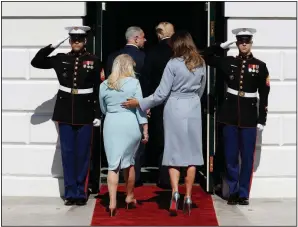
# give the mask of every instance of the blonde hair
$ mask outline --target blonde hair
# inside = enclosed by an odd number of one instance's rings
[[[167,37],[171,37],[174,33],[175,32],[173,24],[172,24],[168,22],[160,22],[156,27],[155,29],[157,34],[160,39],[166,38]]]
[[[121,84],[120,83],[120,79],[124,77],[135,77],[135,74],[134,67],[136,64],[132,58],[127,54],[121,54],[115,58],[114,63],[113,61],[112,71],[109,77],[108,78],[107,84],[109,88],[120,91],[120,88]]]

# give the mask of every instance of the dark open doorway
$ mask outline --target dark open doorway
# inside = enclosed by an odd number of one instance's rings
[[[212,4],[212,13],[209,4],[209,14],[206,2],[108,2],[104,3],[100,2],[87,2],[87,12],[88,24],[92,26],[95,35],[94,39],[90,39],[93,45],[90,45],[89,49],[99,56],[104,65],[109,54],[121,48],[125,45],[125,31],[130,26],[139,26],[144,30],[147,41],[144,50],[146,52],[153,46],[157,44],[158,40],[155,34],[155,26],[162,21],[167,21],[173,23],[176,30],[184,29],[190,32],[199,50],[203,50],[208,44],[210,29],[207,28],[210,26],[210,13],[216,14],[214,15],[217,25],[215,31],[216,41],[224,41],[224,34],[225,28],[223,28],[224,23],[223,4],[219,2]],[[203,129],[204,135],[203,140],[205,165],[198,169],[198,178],[196,182],[206,186],[206,175],[210,170],[208,165],[210,165],[209,156],[214,154],[214,149],[210,152],[207,146],[208,135],[207,130],[207,113],[210,113],[207,109],[207,102],[208,97],[206,88],[204,97],[202,99],[202,111]],[[102,171],[107,165],[107,163],[102,143],[97,140],[94,143],[94,154],[101,150],[100,161],[96,155],[97,159],[95,165],[101,165]],[[158,167],[158,157],[147,150],[146,153],[144,167]],[[150,175],[150,171],[142,176],[145,182],[150,183],[155,183],[156,175]],[[105,182],[105,178],[102,178],[102,182]],[[215,101],[211,104],[215,106]],[[209,108],[214,109],[209,104]],[[217,144],[216,139],[213,143]],[[213,191],[209,187],[209,191]],[[107,172],[101,171],[105,174]]]
[[[107,57],[111,52],[123,47],[125,44],[125,36],[124,36],[126,29],[130,26],[139,26],[144,30],[147,40],[145,47],[145,52],[158,42],[155,32],[155,26],[162,21],[167,21],[173,23],[176,29],[184,29],[189,31],[192,35],[199,49],[206,47],[207,37],[207,13],[205,10],[205,2],[123,2],[106,2],[106,10],[103,14],[103,46],[102,44],[103,61],[105,61]]]

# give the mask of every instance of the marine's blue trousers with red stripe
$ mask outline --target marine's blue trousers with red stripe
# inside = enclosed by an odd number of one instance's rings
[[[223,133],[225,150],[226,174],[226,180],[229,187],[229,194],[239,194],[239,197],[245,198],[249,198],[253,169],[257,130],[256,128],[240,128],[236,126],[229,125],[225,125],[223,129]],[[239,163],[239,153],[241,158],[241,168],[240,170]]]
[[[93,127],[92,125],[74,125],[59,123],[59,130],[61,150],[62,158],[62,162],[64,175],[65,199],[87,199],[87,188],[88,182],[89,168],[91,153],[91,143]]]

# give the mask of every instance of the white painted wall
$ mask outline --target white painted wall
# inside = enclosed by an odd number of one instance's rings
[[[256,152],[255,165],[255,169],[251,191],[251,197],[296,197],[296,100],[296,81],[297,77],[296,66],[297,62],[296,55],[296,2],[225,2],[225,15],[228,19],[227,23],[228,35],[229,40],[234,39],[234,35],[231,32],[232,29],[240,27],[252,27],[257,29],[257,33],[254,35],[253,52],[254,56],[265,62],[268,68],[271,80],[271,89],[269,97],[267,124],[261,136]],[[235,44],[227,54],[237,56],[238,52]]]
[[[86,15],[86,2],[3,2],[2,7],[2,88],[3,96],[2,103],[3,123],[2,156],[3,195],[24,196],[58,196],[63,192],[61,158],[56,127],[51,119],[58,83],[54,70],[42,70],[31,67],[30,62],[38,50],[42,47],[60,40],[67,36],[67,32],[63,27],[75,25],[82,25],[82,17]],[[66,41],[58,50],[53,53],[69,51],[69,45]]]

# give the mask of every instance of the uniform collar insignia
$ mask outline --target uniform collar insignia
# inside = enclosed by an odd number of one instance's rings
[[[253,58],[253,54],[251,52],[249,55],[245,55],[241,54],[237,55],[237,59],[238,58],[245,60],[252,59]]]
[[[88,52],[84,49],[78,52],[76,52],[72,50],[68,53],[68,55],[75,56],[81,56],[89,54],[89,52]]]

